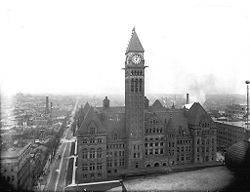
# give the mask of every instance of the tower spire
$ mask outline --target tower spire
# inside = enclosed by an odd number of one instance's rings
[[[130,52],[139,52],[144,53],[144,49],[141,43],[135,30],[135,26],[132,30],[132,35],[130,40],[125,54],[129,53]]]

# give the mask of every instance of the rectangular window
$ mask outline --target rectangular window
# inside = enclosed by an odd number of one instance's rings
[[[112,161],[111,160],[107,160],[107,167],[112,167]]]
[[[101,170],[102,168],[102,163],[97,163],[97,170]]]
[[[149,154],[152,155],[153,153],[153,149],[150,149]]]
[[[160,152],[160,154],[163,154],[163,149],[161,147]]]
[[[135,168],[138,168],[139,166],[139,164],[137,162],[135,165]]]
[[[88,164],[85,164],[85,162],[82,166],[82,171],[87,171],[88,169]]]
[[[184,152],[184,146],[181,147],[181,152]]]
[[[90,163],[89,171],[90,169],[90,171],[95,170],[95,164],[94,163]]]
[[[83,157],[82,155],[83,159],[87,159],[87,152],[83,153]]]

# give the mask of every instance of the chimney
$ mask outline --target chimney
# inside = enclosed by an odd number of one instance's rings
[[[189,93],[187,93],[186,96],[186,104],[189,104]]]
[[[110,107],[110,101],[107,96],[106,96],[104,100],[103,101],[103,108],[106,109]]]

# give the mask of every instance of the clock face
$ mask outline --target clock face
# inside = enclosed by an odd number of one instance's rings
[[[142,60],[140,55],[134,55],[132,58],[132,62],[135,64],[139,64],[141,61]]]

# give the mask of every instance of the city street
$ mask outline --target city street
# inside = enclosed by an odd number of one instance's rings
[[[47,190],[52,191],[61,191],[63,190],[65,186],[67,170],[68,166],[68,160],[69,160],[71,143],[73,140],[66,139],[66,137],[72,137],[72,133],[69,127],[68,129],[66,129],[64,138],[62,139],[61,140],[62,143],[59,148],[55,157],[55,159],[52,165],[51,164],[50,173],[47,182]],[[60,158],[59,159],[59,154],[62,157]]]
[[[47,180],[47,184],[45,188],[46,191],[63,191],[66,184],[66,179],[70,153],[71,145],[71,143],[75,141],[71,128],[71,127],[65,129],[64,135],[60,142],[61,142],[60,146],[59,146],[55,156],[55,158],[50,168],[50,172],[48,177]],[[72,116],[71,123],[77,106],[77,101],[72,112]]]

